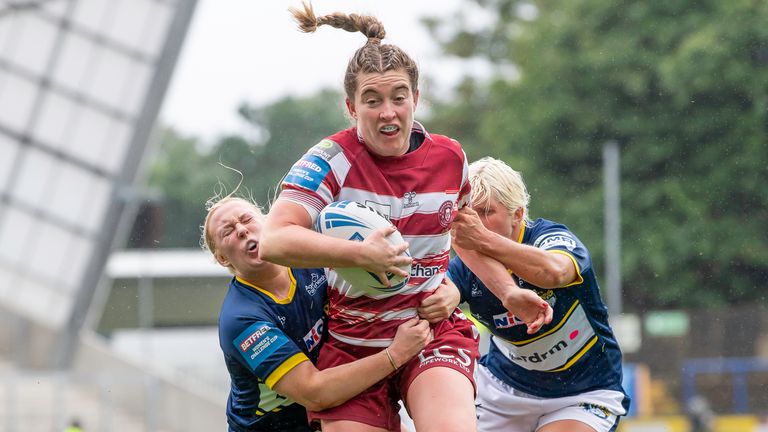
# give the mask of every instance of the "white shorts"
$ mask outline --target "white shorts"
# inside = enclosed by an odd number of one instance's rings
[[[476,400],[479,432],[534,432],[546,424],[560,420],[576,420],[588,425],[598,432],[610,432],[615,430],[620,416],[627,413],[621,404],[625,397],[621,392],[609,390],[592,391],[572,396],[556,398],[544,398],[531,395],[516,390],[496,377],[483,365],[478,365],[475,374],[478,392]]]

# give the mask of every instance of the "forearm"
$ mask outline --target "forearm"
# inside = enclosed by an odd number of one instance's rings
[[[267,229],[262,235],[259,254],[262,259],[285,266],[309,268],[314,267],[354,267],[359,265],[356,260],[360,255],[360,242],[344,240],[323,235],[312,230],[296,225]]]
[[[552,316],[552,309],[547,302],[540,298],[533,290],[523,289],[517,286],[502,264],[492,258],[475,251],[468,251],[455,247],[456,251],[464,262],[470,269],[482,282],[502,303],[505,309],[512,313],[528,327],[528,334],[533,334],[540,330],[542,326],[551,322]]]
[[[385,351],[384,350],[356,361],[317,372],[304,390],[298,402],[314,412],[338,406],[372,386],[392,373],[394,369]],[[403,364],[397,363],[398,367]]]
[[[278,199],[272,207],[265,221],[259,245],[259,254],[262,259],[281,265],[296,267],[358,267],[356,259],[360,256],[361,243],[335,238],[318,233],[311,228],[313,223],[311,216],[305,208],[288,200]]]
[[[485,255],[473,250],[467,250],[459,247],[454,244],[453,248],[462,260],[469,268],[497,298],[503,301],[508,294],[510,289],[516,288],[514,281],[504,265],[492,257]]]
[[[565,285],[575,279],[575,269],[570,259],[560,254],[556,254],[528,245],[521,244],[495,233],[493,233],[477,243],[477,251],[496,260],[519,277],[540,288],[557,288]]]

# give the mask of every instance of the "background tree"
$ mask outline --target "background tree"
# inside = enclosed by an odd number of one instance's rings
[[[622,270],[625,304],[629,310],[767,301],[762,286],[768,279],[768,254],[764,229],[768,224],[768,142],[768,25],[768,1],[760,0],[730,2],[669,0],[664,2],[467,0],[487,23],[478,27],[474,15],[451,17],[449,22],[424,20],[449,55],[484,58],[500,73],[489,81],[467,77],[447,99],[430,101],[430,110],[417,113],[429,129],[460,139],[471,161],[486,154],[500,157],[522,171],[533,195],[532,214],[567,222],[590,247],[599,274],[604,274],[602,147],[607,140],[616,140],[621,148],[622,198]],[[286,98],[264,107],[242,106],[239,113],[253,128],[249,137],[225,137],[206,150],[193,140],[168,134],[150,183],[163,193],[166,224],[163,237],[154,241],[161,246],[195,246],[205,200],[212,195],[218,178],[233,186],[237,179],[217,162],[240,169],[255,199],[267,203],[278,181],[300,154],[327,134],[346,126],[341,94],[325,91],[306,98]]]
[[[247,137],[234,135],[222,137],[212,146],[207,147],[193,138],[181,137],[173,129],[162,132],[158,153],[150,170],[149,185],[156,202],[146,203],[161,208],[160,217],[150,222],[142,219],[157,213],[141,211],[134,228],[128,247],[197,247],[200,235],[199,227],[205,218],[205,202],[220,190],[232,191],[239,181],[239,175],[221,166],[226,165],[242,172],[244,177],[241,192],[251,195],[255,200],[266,207],[274,196],[278,183],[294,162],[309,148],[333,131],[346,127],[348,123],[344,116],[342,95],[333,91],[325,90],[311,96],[302,98],[287,97],[262,107],[243,104],[238,112],[251,130]]]
[[[720,2],[716,1],[617,2],[608,0],[543,1],[475,0],[493,21],[479,30],[462,27],[441,40],[447,52],[460,56],[480,56],[497,65],[514,64],[520,73],[519,80],[503,76],[481,86],[471,82],[458,92],[459,99],[434,105],[432,124],[460,124],[463,142],[471,159],[484,153],[503,158],[522,171],[533,195],[532,214],[568,221],[593,252],[598,271],[603,261],[602,145],[609,139],[620,143],[622,180],[622,266],[625,303],[629,309],[766,301],[763,286],[768,279],[768,251],[764,229],[768,222],[768,158],[766,135],[768,124],[768,13],[767,1]],[[448,23],[430,22],[436,36],[463,20],[459,16]]]

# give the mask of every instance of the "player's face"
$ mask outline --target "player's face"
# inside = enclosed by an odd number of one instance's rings
[[[507,238],[513,239],[513,235],[516,227],[516,220],[513,212],[511,212],[495,198],[491,198],[489,203],[479,203],[472,208],[477,212],[484,226],[488,229]]]
[[[368,149],[375,154],[381,156],[397,156],[405,154],[408,150],[410,133],[413,122],[413,116],[418,100],[418,91],[413,91],[407,74],[403,71],[388,71],[384,73],[363,73],[358,75],[357,80],[358,87],[355,93],[354,101],[346,100],[347,107],[351,116],[356,120],[358,133],[363,139]]]
[[[242,201],[235,200],[226,202],[216,209],[209,219],[209,224],[208,228],[211,232],[216,246],[216,259],[221,265],[233,267],[237,275],[242,276],[259,268],[265,262],[259,259],[259,242],[262,229],[263,216],[251,205]]]

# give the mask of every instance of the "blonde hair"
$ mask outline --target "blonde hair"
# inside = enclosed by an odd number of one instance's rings
[[[381,40],[385,37],[386,33],[383,25],[376,17],[368,15],[346,14],[337,12],[319,17],[315,15],[311,4],[303,2],[303,10],[291,7],[289,10],[298,24],[300,30],[307,33],[314,32],[319,26],[326,25],[352,32],[362,32],[368,39],[366,44],[355,52],[348,63],[344,80],[344,89],[347,97],[353,101],[357,85],[357,76],[361,73],[382,73],[395,70],[403,70],[409,77],[412,92],[416,92],[418,87],[419,71],[416,62],[400,48],[391,44],[381,44]]]
[[[220,181],[217,183],[214,195],[206,201],[205,206],[207,213],[203,223],[200,227],[201,234],[200,243],[201,248],[210,252],[215,259],[218,250],[213,234],[209,231],[208,226],[209,222],[216,210],[226,203],[234,201],[241,202],[252,207],[260,218],[264,218],[264,213],[262,209],[249,194],[245,196],[236,195],[243,181],[243,174],[238,170],[219,163],[224,167],[233,171],[240,175],[240,180],[236,187],[229,193],[226,192],[226,186]],[[231,266],[228,267],[233,270]]]
[[[528,208],[530,198],[523,180],[521,173],[513,169],[503,161],[489,157],[484,157],[474,162],[469,165],[469,179],[471,187],[471,198],[474,205],[483,205],[488,208],[492,199],[497,199],[511,214],[519,208],[523,208],[525,221],[529,223]]]

